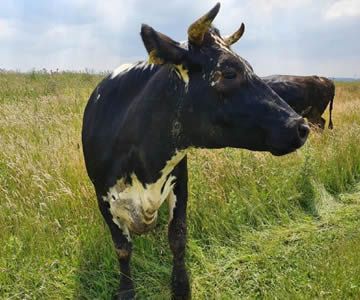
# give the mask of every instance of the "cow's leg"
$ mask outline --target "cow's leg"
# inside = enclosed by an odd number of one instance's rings
[[[320,129],[324,129],[326,121],[321,117],[321,113],[316,109],[312,109],[306,116],[310,124],[311,124],[318,127]]]
[[[187,185],[187,162],[185,157],[178,165],[174,171],[174,174],[177,178],[175,187],[174,188],[174,193],[169,196],[170,219],[169,222],[168,237],[170,246],[173,256],[173,266],[171,282],[172,294],[172,299],[190,299],[190,288],[189,281],[185,265],[186,230],[186,210],[188,194]]]
[[[116,299],[126,300],[135,298],[135,294],[133,282],[131,276],[130,267],[130,263],[132,248],[132,244],[129,239],[119,227],[113,222],[108,203],[103,201],[102,199],[98,199],[99,205],[100,210],[110,230],[112,238],[115,248],[119,262],[121,275],[120,276],[120,283],[119,292]]]
[[[326,120],[324,118],[320,117],[319,126],[321,129],[325,129]]]
[[[325,123],[326,121],[321,117],[317,117],[319,118],[315,118],[309,119],[309,122],[315,126],[319,129],[322,129],[322,131],[325,127]]]

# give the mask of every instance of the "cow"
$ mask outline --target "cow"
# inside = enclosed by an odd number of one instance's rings
[[[253,72],[246,61],[231,50],[231,44],[235,43],[244,29],[244,24],[229,38],[222,38],[219,31],[211,25],[220,8],[219,2],[207,13],[188,27],[188,43],[180,43],[146,25],[141,26],[141,37],[149,56],[148,61],[122,65],[116,69],[97,86],[91,95],[84,111],[82,134],[83,150],[87,172],[94,186],[100,211],[110,231],[117,254],[121,273],[117,299],[134,299],[135,293],[130,267],[132,248],[132,236],[150,231],[154,227],[160,206],[167,200],[169,209],[168,239],[173,258],[171,289],[173,299],[189,299],[191,295],[189,281],[185,265],[186,227],[186,211],[188,196],[188,186],[187,153],[190,148],[220,148],[229,147],[260,151],[267,151],[277,156],[285,155],[301,147],[307,139],[309,128],[304,119],[300,116]]]
[[[329,121],[328,128],[333,129],[332,115],[333,105],[333,101],[335,93],[335,84],[329,79],[324,77],[314,76],[303,76],[281,75],[274,75],[261,78],[284,100],[299,114],[308,119],[308,121],[322,129],[325,129],[325,120],[322,115],[329,103]]]

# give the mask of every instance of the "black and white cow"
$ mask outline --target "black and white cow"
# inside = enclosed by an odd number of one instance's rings
[[[183,45],[143,24],[140,35],[149,54],[149,62],[141,62],[129,65],[122,65],[100,83],[93,92],[85,109],[82,134],[83,149],[88,174],[95,188],[100,210],[110,230],[118,256],[121,271],[119,299],[132,299],[135,294],[130,271],[130,259],[132,250],[131,235],[145,233],[154,227],[160,207],[166,199],[169,205],[169,222],[168,235],[170,247],[173,254],[172,291],[174,299],[190,299],[190,287],[185,265],[186,225],[186,210],[188,195],[187,152],[189,148],[217,148],[230,147],[261,151],[268,151],[275,155],[283,155],[291,152],[302,146],[307,138],[309,130],[303,119],[297,114],[253,72],[246,62],[231,50],[230,45],[241,36],[244,26],[227,39],[221,38],[219,31],[210,25],[221,7],[218,4],[188,28],[188,43]]]

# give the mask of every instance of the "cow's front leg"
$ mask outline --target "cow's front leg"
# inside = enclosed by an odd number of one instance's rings
[[[123,231],[113,222],[111,214],[109,210],[108,203],[106,203],[101,199],[99,199],[99,207],[104,218],[110,230],[112,238],[116,251],[121,273],[120,278],[120,284],[118,293],[114,299],[129,300],[135,298],[135,294],[133,281],[131,275],[130,266],[130,262],[132,250],[132,244],[130,240],[129,236],[125,235]]]
[[[169,223],[168,236],[170,246],[173,256],[173,266],[171,282],[172,294],[172,299],[190,299],[190,288],[189,281],[185,265],[186,230],[186,211],[188,194],[187,187],[187,163],[185,157],[179,164],[174,172],[177,178],[174,193],[171,193],[169,197],[170,219]]]
[[[122,299],[126,300],[135,298],[135,294],[133,281],[131,275],[130,267],[130,263],[132,248],[132,243],[126,238],[122,232],[115,244],[115,247],[120,267],[120,273],[121,271],[120,279],[120,283],[118,295],[117,299]]]

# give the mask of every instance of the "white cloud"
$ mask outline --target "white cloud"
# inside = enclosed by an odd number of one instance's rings
[[[63,24],[58,24],[51,27],[45,31],[34,40],[30,51],[44,54],[29,59],[31,64],[27,64],[27,70],[33,67],[40,68],[55,69],[57,68],[71,70],[83,70],[87,68],[93,69],[97,71],[106,70],[111,70],[118,64],[121,59],[117,53],[113,53],[101,39],[96,34],[96,27],[92,24],[79,24],[75,25]]]
[[[309,0],[294,0],[290,1],[278,0],[252,0],[251,2],[251,6],[255,9],[265,12],[270,13],[277,9],[287,9],[287,10],[296,8],[301,6],[305,6],[311,1]]]
[[[96,0],[93,6],[93,11],[100,21],[104,22],[108,28],[112,28],[115,31],[120,28],[123,29],[128,21],[133,12],[134,1],[128,0],[109,0],[105,1],[101,0]]]
[[[65,4],[71,8],[95,18],[98,24],[103,24],[107,29],[115,32],[125,28],[127,23],[129,19],[133,14],[136,1],[130,0],[105,0],[91,0],[93,1],[85,0],[63,0]]]
[[[15,34],[16,30],[14,21],[10,21],[6,19],[0,19],[0,40],[8,40],[12,38]]]
[[[360,0],[339,0],[332,4],[325,13],[325,19],[337,19],[343,17],[353,17],[360,16]]]
[[[146,54],[139,33],[141,23],[146,23],[176,40],[185,40],[188,25],[210,9],[218,0],[199,1],[167,0],[152,1],[136,0],[64,0],[36,2],[36,9],[28,10],[23,0],[1,0],[0,19],[0,68],[28,70],[34,68],[64,69],[79,70],[87,68],[98,70],[111,70],[120,64],[146,58]],[[244,22],[246,26],[246,34],[234,48],[241,55],[251,63],[258,74],[282,73],[305,74],[324,74],[330,76],[353,76],[354,70],[360,68],[360,42],[352,37],[360,35],[360,18],[350,17],[360,15],[359,7],[360,0],[328,0],[324,1],[298,0],[287,1],[279,0],[223,0],[220,12],[214,23],[224,35],[232,33]],[[338,21],[328,23],[329,19]]]

